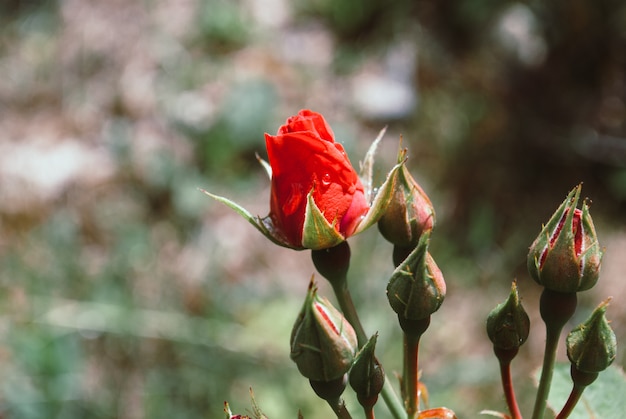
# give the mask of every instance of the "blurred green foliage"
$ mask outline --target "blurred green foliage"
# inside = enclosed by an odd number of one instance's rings
[[[266,213],[268,182],[254,154],[264,155],[263,132],[274,132],[286,117],[307,106],[324,113],[349,150],[365,150],[382,125],[404,136],[412,167],[434,202],[439,217],[432,250],[449,283],[449,296],[424,339],[424,373],[433,405],[448,404],[461,417],[473,417],[483,408],[502,408],[494,362],[483,329],[483,316],[505,296],[514,275],[523,278],[527,247],[568,190],[581,181],[594,201],[592,213],[603,232],[625,232],[626,188],[626,80],[624,63],[626,7],[619,1],[494,2],[490,1],[334,1],[326,0],[272,1],[252,8],[250,2],[225,0],[112,2],[10,0],[0,4],[0,145],[29,144],[43,138],[55,143],[74,138],[105,155],[111,169],[102,181],[87,182],[101,164],[90,164],[51,197],[38,195],[34,185],[18,185],[16,196],[0,190],[0,418],[180,418],[221,417],[224,399],[240,414],[250,407],[248,388],[253,386],[259,406],[271,418],[295,417],[299,408],[307,418],[328,417],[327,407],[318,402],[289,359],[288,336],[313,269],[306,253],[286,252],[270,245],[242,220],[200,194],[200,186]],[[368,331],[379,331],[379,356],[390,373],[401,368],[399,337],[383,291],[391,268],[390,248],[373,230],[354,238],[351,282]],[[415,68],[406,83],[418,98],[417,105],[396,118],[381,120],[358,109],[348,87],[363,68],[385,72],[387,54],[403,42],[416,49]],[[533,306],[534,289],[520,279],[521,292]],[[540,363],[533,351],[520,367],[524,371]],[[388,417],[382,402],[376,417]],[[384,148],[395,153],[395,137]],[[458,318],[473,319],[473,324],[458,324]],[[615,326],[625,327],[617,310]],[[470,329],[473,339],[460,338]],[[616,363],[625,363],[623,349]],[[522,384],[522,395],[533,391]]]

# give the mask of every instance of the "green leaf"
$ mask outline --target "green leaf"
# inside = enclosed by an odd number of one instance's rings
[[[626,411],[626,377],[623,370],[616,366],[612,366],[599,374],[599,378],[585,389],[581,398],[569,418],[574,419],[609,419],[622,417]],[[572,381],[570,375],[570,364],[557,364],[555,367],[552,385],[547,405],[554,411],[559,412],[566,401],[572,388]]]

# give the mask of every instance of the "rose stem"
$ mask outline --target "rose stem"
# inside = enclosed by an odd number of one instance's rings
[[[347,283],[347,277],[350,255],[349,247],[347,241],[329,249],[317,250],[312,250],[312,258],[315,266],[319,273],[327,279],[332,287],[343,314],[354,329],[356,334],[359,348],[366,344],[368,339],[361,323],[350,293]],[[401,419],[405,416],[405,411],[402,403],[395,392],[388,378],[386,377],[381,393],[382,397],[389,409],[395,419]]]
[[[556,417],[556,419],[565,419],[569,417],[580,398],[585,388],[585,386],[574,385],[566,403],[559,414]]]
[[[343,281],[330,281],[334,292],[339,303],[341,309],[345,317],[353,327],[356,333],[359,347],[362,347],[368,340],[356,311],[351,295],[347,286],[347,282],[344,277]],[[381,393],[383,399],[387,405],[395,419],[400,419],[404,417],[405,412],[401,402],[387,377],[385,377],[385,381]]]
[[[501,380],[506,401],[512,419],[522,419],[522,417],[516,398],[513,385],[511,373],[511,362],[518,352],[518,348],[510,349],[508,350],[495,348],[494,350],[499,361],[500,367]]]
[[[576,309],[577,301],[576,293],[562,293],[550,290],[546,288],[542,293],[540,300],[540,313],[543,320],[546,325],[546,340],[542,370],[535,402],[532,419],[543,419],[549,394],[552,378],[559,338],[563,327],[571,317]]]
[[[339,397],[334,400],[327,400],[327,402],[332,409],[336,415],[338,419],[352,419],[352,417],[346,408],[344,402],[342,398]]]
[[[399,323],[404,333],[404,343],[403,347],[404,351],[403,381],[406,394],[407,418],[412,419],[416,418],[419,412],[419,345],[422,334],[426,331],[430,323],[430,316],[424,319],[416,320],[407,319],[398,314]]]
[[[574,384],[567,401],[561,411],[556,417],[556,419],[565,419],[569,417],[576,405],[580,399],[585,388],[593,382],[595,381],[599,374],[596,372],[584,372],[577,369],[575,365],[572,365],[571,370],[571,374]]]

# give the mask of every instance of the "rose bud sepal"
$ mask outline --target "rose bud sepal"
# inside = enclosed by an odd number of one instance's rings
[[[290,346],[291,350],[290,357],[296,364],[301,374],[310,380],[328,382],[335,380],[343,376],[351,367],[357,347],[357,340],[356,335],[352,327],[338,310],[334,308],[330,302],[317,294],[317,287],[312,278],[303,307],[293,327]]]
[[[418,320],[425,319],[438,310],[444,300],[446,291],[446,285],[441,271],[428,251],[430,232],[421,236],[417,246],[409,255],[393,272],[387,287],[387,296],[392,309],[402,318],[410,320]]]
[[[267,238],[276,244],[285,247],[293,248],[287,240],[275,226],[270,216],[264,217],[254,216],[247,210],[235,202],[229,199],[209,192],[201,188],[200,191],[219,202],[220,202],[231,208],[245,219]]]
[[[530,275],[539,284],[554,291],[565,293],[584,291],[594,286],[598,279],[603,251],[599,245],[594,225],[589,212],[589,205],[584,201],[581,209],[576,208],[578,203],[582,186],[578,185],[568,195],[564,202],[560,205],[531,246],[528,256],[527,264]]]

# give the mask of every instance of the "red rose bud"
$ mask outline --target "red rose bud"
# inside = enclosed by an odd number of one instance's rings
[[[303,307],[295,323],[291,337],[291,358],[296,364],[301,374],[310,380],[328,382],[341,378],[351,367],[357,348],[357,338],[352,326],[347,322],[341,313],[332,306],[328,300],[317,295],[317,288],[312,278]]]
[[[277,229],[291,247],[316,249],[329,247],[352,235],[363,216],[369,209],[363,185],[345,153],[343,146],[335,141],[333,132],[321,115],[309,110],[302,110],[295,116],[290,117],[285,124],[279,128],[276,136],[265,134],[269,162],[272,170],[270,209],[270,217]]]
[[[581,184],[573,189],[548,222],[530,248],[527,261],[528,269],[530,274],[536,282],[551,290],[564,293],[583,291],[593,287],[598,280],[602,256],[603,252],[599,245],[587,202],[583,202],[581,209],[576,208],[581,190]]]
[[[529,335],[530,323],[529,317],[521,304],[517,287],[516,282],[513,282],[510,294],[506,301],[498,305],[495,309],[491,311],[488,317],[486,327],[488,336],[496,349],[505,350],[517,349],[525,342]]]
[[[384,238],[396,246],[407,247],[415,247],[420,237],[424,232],[432,230],[435,222],[435,213],[433,205],[424,191],[411,175],[406,166],[402,165],[401,169],[397,171],[394,181],[393,196],[384,214],[378,222],[379,229]],[[406,149],[402,149],[398,156],[398,163],[404,162],[406,154]]]
[[[570,362],[580,371],[590,373],[596,373],[605,370],[614,360],[616,356],[616,337],[607,320],[605,315],[609,300],[606,300],[595,309],[587,321],[581,324],[571,331],[566,339],[567,353]]]
[[[362,181],[353,168],[341,144],[335,142],[333,132],[321,115],[309,110],[302,110],[280,127],[276,135],[265,134],[269,163],[261,161],[271,179],[270,213],[265,217],[254,216],[238,204],[226,198],[204,191],[209,196],[223,203],[236,211],[268,238],[278,245],[299,250],[304,249],[320,250],[336,246],[350,236],[359,233],[377,222],[382,215],[392,196],[393,179],[402,164],[396,165],[389,173],[386,180],[377,191],[372,186],[372,170],[375,151],[384,131],[374,141],[364,160],[361,171]]]
[[[429,233],[425,233],[420,239],[416,248],[394,271],[387,287],[387,297],[392,308],[400,317],[410,320],[420,320],[425,319],[438,310],[445,298],[446,286],[442,273],[428,251]]]

